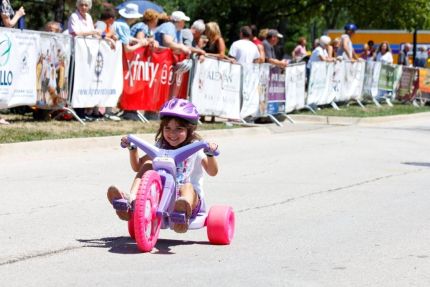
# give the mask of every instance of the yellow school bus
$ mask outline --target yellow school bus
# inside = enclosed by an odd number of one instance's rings
[[[403,48],[403,44],[408,43],[413,44],[413,33],[406,30],[357,30],[355,34],[352,39],[353,45],[355,51],[359,56],[363,51],[363,45],[371,40],[375,43],[376,48],[380,43],[384,41],[388,41],[392,50],[393,57],[394,59],[394,63],[397,63],[398,54]],[[424,45],[428,48],[430,48],[430,31],[426,30],[417,30],[417,46],[421,46]],[[328,30],[327,35],[332,39],[339,37],[344,34],[344,30]],[[412,56],[412,50],[409,55]]]

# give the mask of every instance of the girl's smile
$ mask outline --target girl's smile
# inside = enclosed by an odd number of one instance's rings
[[[171,147],[176,147],[180,145],[186,140],[187,136],[187,129],[184,127],[179,125],[179,123],[173,119],[168,122],[168,123],[163,129],[163,135],[164,139],[168,142]]]

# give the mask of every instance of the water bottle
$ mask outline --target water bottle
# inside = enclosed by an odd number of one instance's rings
[[[25,29],[25,16],[21,16],[23,17],[19,18],[18,23],[18,28],[21,29]]]

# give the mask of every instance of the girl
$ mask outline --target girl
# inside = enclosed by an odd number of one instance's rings
[[[200,209],[205,208],[204,194],[202,189],[203,171],[204,169],[210,177],[218,174],[218,167],[217,162],[213,154],[217,149],[218,145],[211,143],[208,150],[204,152],[201,150],[188,158],[177,166],[177,171],[176,180],[179,196],[175,203],[174,210],[178,212],[185,212],[187,217],[187,222],[184,224],[174,224],[173,229],[179,233],[183,233],[187,231],[189,218],[196,216]],[[163,149],[176,149],[201,139],[201,138],[196,132],[199,115],[194,105],[186,100],[180,99],[173,99],[165,103],[160,112],[161,123],[155,137],[156,146]],[[113,186],[109,187],[107,195],[111,204],[116,199],[127,198],[130,203],[136,198],[137,191],[144,173],[148,170],[152,169],[152,162],[147,155],[139,158],[137,149],[130,145],[126,137],[121,138],[122,146],[127,146],[130,151],[130,163],[133,170],[137,172],[131,188],[129,197]],[[117,215],[124,220],[130,220],[131,211],[117,211]]]

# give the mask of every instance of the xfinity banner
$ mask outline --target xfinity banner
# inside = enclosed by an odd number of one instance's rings
[[[241,66],[237,64],[232,64],[228,62],[207,58],[202,63],[197,62],[194,79],[193,79],[191,91],[191,97],[192,101],[196,106],[200,114],[205,115],[213,115],[233,119],[240,119],[240,97],[241,75]]]
[[[365,68],[365,62],[361,61],[355,62],[344,62],[344,82],[342,88],[341,98],[337,98],[336,101],[348,101],[354,99],[360,100],[362,96],[362,92],[364,80]]]
[[[0,33],[0,108],[6,108],[25,105],[34,105],[36,102],[36,65],[40,38],[38,34],[24,32],[17,30],[2,29]]]
[[[103,107],[112,107],[116,106],[123,87],[122,66],[122,44],[118,41],[114,50],[104,40],[84,38],[75,38],[75,62],[74,85],[72,101],[72,107],[77,108],[92,107],[96,106]]]
[[[330,94],[331,86],[331,79],[333,72],[333,64],[321,61],[317,62],[313,62],[311,66],[311,71],[309,80],[308,91],[307,104],[310,105],[314,104],[319,105],[327,104],[328,98]]]
[[[376,98],[378,94],[378,86],[381,67],[381,62],[367,61],[365,65],[364,83],[363,92],[363,97],[373,99],[371,98]]]

